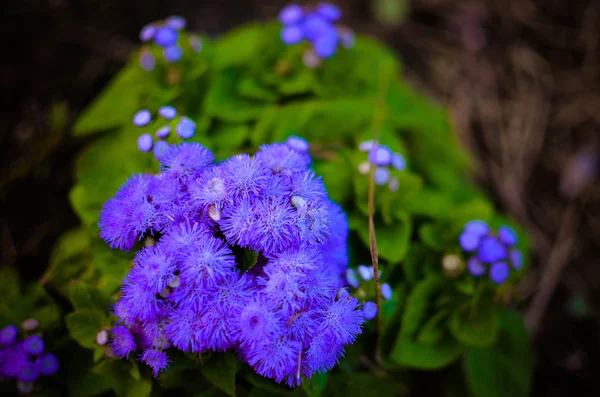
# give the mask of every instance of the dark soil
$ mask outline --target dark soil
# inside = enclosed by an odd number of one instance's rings
[[[521,284],[522,307],[536,348],[535,396],[595,396],[600,387],[600,186],[596,171],[600,149],[600,2],[557,0],[413,0],[404,24],[386,27],[376,19],[367,0],[341,1],[348,23],[359,32],[376,35],[398,50],[404,62],[404,73],[413,84],[450,107],[458,134],[477,159],[476,180],[492,194],[498,205],[529,228],[535,248],[535,260],[529,277]],[[185,15],[192,29],[217,34],[248,20],[273,18],[286,2],[272,0],[144,1],[11,0],[1,6],[0,35],[7,39],[0,62],[0,169],[0,265],[16,265],[26,279],[37,279],[47,264],[57,235],[78,223],[68,203],[68,191],[73,182],[72,162],[83,142],[68,138],[69,124],[127,59],[143,23],[173,14]]]

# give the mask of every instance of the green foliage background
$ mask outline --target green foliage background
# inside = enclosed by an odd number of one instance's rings
[[[61,356],[62,369],[55,382],[42,389],[48,396],[66,389],[71,396],[83,397],[110,394],[121,396],[181,395],[186,396],[387,396],[411,394],[415,370],[433,371],[445,396],[528,396],[532,361],[527,334],[518,315],[502,306],[519,274],[513,274],[508,284],[498,289],[485,279],[473,279],[466,272],[457,237],[467,220],[482,219],[496,225],[508,223],[521,233],[520,249],[528,251],[524,232],[495,211],[489,199],[468,181],[469,158],[458,145],[445,110],[409,87],[401,77],[401,66],[395,54],[373,39],[359,36],[353,49],[343,49],[317,69],[309,69],[302,64],[303,45],[288,47],[280,43],[278,24],[252,24],[235,30],[215,41],[204,40],[202,53],[187,52],[180,64],[159,63],[152,73],[140,68],[137,53],[78,120],[72,135],[90,142],[75,162],[76,183],[70,194],[71,204],[81,220],[81,227],[65,232],[58,241],[43,281],[20,292],[17,275],[5,269],[0,279],[0,325],[19,322],[28,317],[40,318],[44,331],[56,336],[54,346]],[[351,267],[370,262],[368,222],[368,177],[358,172],[358,166],[367,156],[357,150],[358,143],[374,136],[407,159],[407,171],[391,171],[399,181],[399,189],[393,193],[385,186],[376,188],[375,223],[383,281],[392,284],[394,297],[382,305],[383,331],[379,336],[372,321],[333,372],[305,380],[301,388],[289,389],[257,376],[231,353],[194,356],[173,353],[171,369],[153,381],[149,370],[132,359],[128,361],[113,359],[105,347],[95,344],[96,333],[115,323],[109,309],[134,255],[111,250],[98,236],[98,217],[102,206],[133,173],[158,171],[157,161],[137,149],[136,140],[142,130],[131,124],[132,115],[141,108],[154,109],[169,103],[199,124],[194,140],[212,149],[218,159],[240,152],[253,152],[260,144],[284,140],[290,135],[299,135],[310,141],[315,171],[323,177],[331,197],[344,206],[350,222]],[[454,254],[463,265],[453,274],[443,270],[442,260]],[[354,294],[362,300],[374,298],[374,285],[364,282]],[[18,298],[20,305],[8,304]]]

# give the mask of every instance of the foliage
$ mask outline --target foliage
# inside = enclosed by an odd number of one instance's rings
[[[64,323],[72,339],[72,360],[68,366],[69,396],[95,396],[111,391],[117,396],[182,395],[228,395],[365,396],[406,394],[413,370],[434,370],[462,364],[465,382],[473,396],[528,395],[532,356],[520,316],[499,307],[512,293],[510,287],[522,274],[516,271],[507,284],[497,288],[487,278],[475,279],[464,270],[464,257],[457,239],[467,220],[480,219],[495,225],[507,222],[468,180],[469,160],[457,142],[445,110],[409,87],[400,75],[398,58],[374,39],[358,36],[353,49],[342,49],[316,69],[302,64],[302,45],[285,47],[279,40],[279,23],[244,25],[214,41],[204,40],[201,53],[185,55],[179,64],[159,63],[152,72],[140,68],[137,53],[82,114],[73,128],[74,137],[96,134],[80,154],[75,167],[76,182],[70,194],[71,205],[81,220],[81,227],[68,231],[57,241],[49,268],[43,278],[48,287],[71,303]],[[367,325],[364,335],[347,353],[336,371],[306,379],[301,388],[289,389],[258,377],[229,354],[174,357],[170,369],[155,381],[132,357],[127,361],[116,360],[94,341],[97,333],[115,323],[109,309],[124,275],[130,270],[132,254],[111,250],[99,239],[97,223],[103,203],[134,173],[158,171],[155,158],[136,149],[137,130],[130,121],[136,111],[143,108],[155,109],[167,103],[197,122],[196,135],[191,139],[211,148],[218,158],[255,150],[261,144],[284,140],[291,135],[302,136],[310,142],[314,166],[333,198],[346,210],[350,223],[351,268],[371,262],[369,250],[368,205],[368,177],[357,170],[368,156],[357,149],[359,143],[379,134],[379,141],[405,157],[408,168],[391,173],[399,181],[397,191],[377,185],[375,196],[375,227],[383,280],[392,286],[393,298],[380,307],[384,327],[378,337],[374,321]],[[15,299],[48,299],[38,283],[22,298],[15,275],[9,272],[0,276],[0,321],[16,321],[28,316],[5,303]],[[362,282],[352,293],[362,301],[375,299],[374,280]],[[456,271],[450,271],[442,265],[450,255],[460,263]],[[58,315],[49,312],[35,315],[52,325]],[[527,252],[526,236],[519,230],[519,248]],[[33,306],[18,305],[32,314]]]

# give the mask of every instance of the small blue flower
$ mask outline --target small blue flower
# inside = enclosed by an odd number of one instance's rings
[[[140,127],[144,126],[150,123],[151,119],[151,114],[149,110],[144,109],[139,111],[135,114],[133,118],[133,122],[135,126]]]
[[[475,235],[482,237],[483,236],[488,234],[489,230],[489,226],[484,221],[478,220],[473,220],[468,222],[465,226],[464,230],[469,233]]]
[[[111,344],[113,349],[113,353],[117,356],[123,358],[128,358],[130,353],[136,350],[137,346],[133,335],[127,327],[123,326],[117,326],[111,330],[113,337]]]
[[[154,37],[155,43],[161,47],[166,48],[170,47],[175,45],[178,39],[178,32],[171,27],[167,26],[163,26],[158,28],[156,32]]]
[[[10,325],[5,327],[0,331],[0,344],[6,345],[10,345],[14,343],[16,340],[18,333],[18,328],[14,325]]]
[[[41,375],[40,370],[34,363],[28,363],[24,365],[23,365],[19,372],[18,377],[20,381],[25,382],[32,382],[36,380]]]
[[[374,302],[368,301],[363,305],[363,309],[364,316],[366,320],[371,320],[376,317],[378,311],[378,307],[377,306]]]
[[[375,172],[375,183],[378,185],[385,185],[388,181],[390,179],[391,173],[389,169],[390,168],[378,167]]]
[[[167,369],[169,365],[170,361],[166,353],[158,350],[151,349],[145,351],[140,357],[140,359],[153,369],[153,376],[157,377],[159,372]]]
[[[284,43],[288,45],[292,45],[296,44],[300,42],[304,39],[304,33],[302,29],[298,26],[294,25],[289,25],[291,26],[286,26],[282,29],[281,34],[281,39]]]
[[[482,262],[476,257],[474,256],[469,259],[467,263],[467,268],[470,274],[474,276],[475,277],[479,277],[485,274],[486,268]]]
[[[402,171],[406,169],[406,162],[404,158],[401,154],[397,153],[394,153],[392,157],[392,166],[396,169],[400,171]]]
[[[359,265],[358,267],[358,271],[361,277],[366,281],[367,281],[371,280],[374,276],[374,270],[372,266]]]
[[[499,262],[493,264],[490,269],[490,278],[494,283],[498,284],[502,284],[508,279],[510,271],[508,264],[504,262]]]
[[[332,57],[336,52],[338,44],[338,36],[336,31],[334,27],[324,30],[318,37],[313,40],[313,49],[315,53],[319,58],[323,59],[327,59]]]
[[[523,253],[519,250],[514,249],[510,251],[510,259],[513,266],[516,270],[521,270],[523,267],[524,262]]]
[[[309,143],[303,138],[298,136],[292,135],[286,140],[286,144],[292,149],[297,151],[301,153],[306,153],[309,151],[310,147]]]
[[[164,49],[163,52],[166,61],[172,63],[177,62],[181,59],[183,55],[183,51],[181,47],[176,45],[174,45]]]
[[[479,246],[482,237],[465,229],[459,236],[459,241],[461,246],[464,251],[469,252],[475,251]]]
[[[167,142],[160,140],[159,139],[154,146],[153,153],[156,158],[160,161],[160,160],[170,148],[170,146]]]
[[[384,145],[379,144],[377,147],[373,147],[369,152],[369,162],[374,165],[381,166],[389,166],[392,162],[392,158],[393,154],[390,148]]]
[[[374,147],[374,141],[372,140],[366,140],[368,141],[361,142],[358,147],[360,151],[366,152],[370,152]]]
[[[317,12],[322,16],[330,21],[334,22],[340,19],[342,14],[340,8],[333,4],[326,2],[320,3],[317,7]]]
[[[147,134],[143,134],[138,138],[137,145],[139,150],[143,152],[148,152],[152,149],[153,145],[153,139],[151,135],[146,133]]]
[[[165,125],[157,130],[156,132],[156,136],[163,139],[169,136],[170,132],[171,132],[171,128],[169,125]]]

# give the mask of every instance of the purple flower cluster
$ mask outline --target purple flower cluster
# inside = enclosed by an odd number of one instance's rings
[[[341,19],[342,13],[338,7],[330,3],[325,2],[313,7],[304,7],[294,4],[285,7],[279,14],[279,20],[283,25],[281,36],[282,41],[289,46],[305,41],[309,42],[313,47],[305,55],[305,64],[310,67],[318,66],[320,60],[331,58],[336,52],[339,45],[350,49],[354,44],[354,34],[350,29],[334,24]]]
[[[144,152],[148,152],[153,149],[153,153],[158,160],[165,154],[169,147],[168,143],[164,141],[170,134],[173,128],[181,139],[188,139],[194,136],[196,129],[196,125],[194,121],[184,116],[176,119],[177,115],[176,109],[170,106],[164,106],[159,109],[158,114],[163,121],[171,124],[164,124],[155,130],[155,134],[158,139],[155,143],[151,134],[147,133],[140,135],[137,142],[138,149]],[[152,115],[150,111],[146,109],[142,109],[135,114],[133,118],[133,124],[138,127],[146,127],[152,122]]]
[[[346,282],[353,288],[359,288],[361,283],[360,279],[361,278],[365,281],[371,281],[374,277],[374,270],[373,266],[359,265],[357,270],[358,272],[350,268],[347,269],[345,275]],[[378,310],[377,306],[374,302],[368,301],[364,303],[363,308],[364,315],[367,320],[370,320],[376,317]],[[391,287],[387,282],[380,285],[382,297],[386,300],[390,300],[392,298],[393,292]]]
[[[183,49],[178,43],[180,36],[179,31],[186,27],[186,21],[183,17],[177,16],[170,16],[164,20],[148,24],[143,27],[140,32],[139,37],[142,42],[147,43],[153,42],[162,49],[165,60],[170,63],[178,62],[183,57]],[[141,50],[140,63],[143,69],[150,71],[154,69],[157,60],[147,47]],[[189,35],[189,44],[194,52],[200,52],[202,48],[202,44],[199,37],[195,35]]]
[[[401,171],[406,170],[406,159],[399,153],[394,153],[388,146],[381,144],[376,144],[371,140],[359,143],[359,151],[368,152],[368,160],[359,165],[359,172],[362,174],[369,174],[372,165],[377,167],[375,171],[375,182],[378,186],[388,184],[390,191],[396,191],[399,186],[398,178],[392,176],[391,168]]]
[[[38,379],[41,375],[53,375],[58,371],[59,365],[58,359],[52,353],[44,353],[45,346],[41,337],[37,335],[32,335],[22,339],[18,338],[18,328],[14,325],[9,325],[0,330],[0,379],[17,380],[19,389],[23,392],[31,392],[33,389],[33,382]],[[31,325],[31,321],[25,325]]]
[[[489,276],[492,281],[497,284],[502,284],[507,280],[510,274],[510,264],[517,271],[522,269],[523,265],[523,255],[521,251],[515,248],[518,241],[518,237],[516,233],[510,226],[506,225],[501,226],[496,233],[492,231],[488,224],[480,220],[473,220],[466,224],[459,238],[460,244],[463,250],[473,254],[467,263],[467,268],[471,275],[478,277],[483,276],[489,268]]]
[[[113,329],[112,347],[116,356],[125,357],[135,352],[153,369],[155,376],[170,365],[166,349],[173,347],[185,352],[223,351],[233,349],[260,374],[291,386],[299,384],[302,377],[332,368],[344,351],[344,345],[353,342],[360,331],[365,318],[357,300],[346,293],[344,277],[348,259],[347,246],[348,222],[340,207],[329,199],[323,182],[309,168],[308,142],[298,137],[290,137],[287,142],[262,146],[254,156],[240,154],[215,165],[211,151],[196,143],[186,143],[170,147],[160,159],[163,171],[157,175],[142,174],[132,177],[103,208],[100,222],[101,236],[114,248],[129,250],[139,241],[146,238],[146,246],[137,252],[132,269],[124,281],[122,295],[113,309],[121,324]]]

